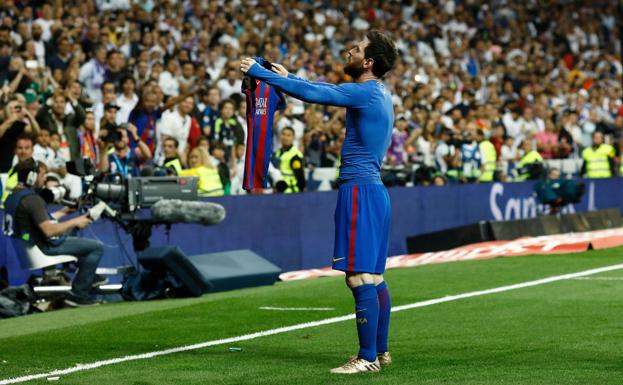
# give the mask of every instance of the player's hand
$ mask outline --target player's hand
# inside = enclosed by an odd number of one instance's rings
[[[282,76],[287,78],[289,73],[285,67],[283,65],[275,63],[272,63],[272,67],[273,71],[274,72]]]
[[[246,74],[248,71],[256,62],[254,59],[248,57],[241,60],[241,66],[240,68],[242,72]]]

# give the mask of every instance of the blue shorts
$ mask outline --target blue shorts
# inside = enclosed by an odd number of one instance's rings
[[[389,235],[391,219],[391,209],[389,195],[384,185],[379,183],[347,183],[339,187],[337,206],[334,217],[335,223],[335,241],[334,246],[333,269],[349,272],[384,274],[389,245]]]

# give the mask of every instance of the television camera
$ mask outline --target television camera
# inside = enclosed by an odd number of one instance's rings
[[[225,217],[225,211],[222,206],[214,203],[198,201],[198,177],[165,176],[125,177],[119,174],[112,174],[97,172],[89,160],[83,160],[67,162],[66,166],[69,173],[80,177],[82,181],[82,193],[79,198],[74,200],[68,199],[70,192],[68,188],[62,185],[44,189],[39,193],[47,203],[55,203],[74,208],[82,212],[87,212],[94,221],[102,217],[112,220],[133,236],[134,250],[141,251],[148,247],[152,225],[166,225],[168,230],[175,223],[196,223],[206,225],[213,225],[221,222]]]

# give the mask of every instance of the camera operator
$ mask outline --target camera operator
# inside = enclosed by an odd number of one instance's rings
[[[579,183],[574,180],[562,178],[559,168],[551,168],[544,179],[540,181],[535,185],[534,189],[537,194],[537,198],[542,203],[550,206],[550,213],[557,213],[566,205],[574,203],[579,203],[585,191],[585,185],[579,181]]]
[[[128,176],[137,177],[140,175],[140,164],[151,158],[152,154],[148,147],[138,135],[136,126],[129,122],[127,125],[115,126],[117,125],[110,125],[100,130],[99,144],[100,148],[99,165],[100,171],[119,174],[124,178]],[[137,146],[136,150],[132,150],[129,145],[128,131],[131,135]],[[107,148],[109,144],[113,145],[114,151],[108,155]]]
[[[73,209],[65,208],[50,214],[44,200],[34,190],[41,188],[46,181],[46,165],[31,159],[25,159],[16,166],[18,177],[18,184],[6,201],[4,230],[6,235],[16,237],[29,244],[38,246],[44,254],[49,256],[60,255],[71,255],[78,258],[78,271],[72,283],[72,289],[67,294],[65,303],[70,306],[77,306],[95,304],[99,302],[89,297],[89,292],[95,279],[95,272],[103,253],[103,244],[99,241],[64,235],[75,228],[82,229],[90,225],[92,221],[87,215],[82,215],[63,222],[57,222]]]

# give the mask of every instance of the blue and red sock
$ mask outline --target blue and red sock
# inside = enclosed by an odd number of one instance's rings
[[[379,315],[379,299],[376,288],[373,284],[366,284],[351,289],[355,300],[356,314],[355,313],[360,348],[357,356],[373,363],[376,360],[377,348],[376,349],[377,330]]]
[[[375,287],[378,296],[379,306],[379,312],[377,333],[376,340],[376,347],[377,353],[383,353],[388,351],[388,338],[391,308],[391,297],[385,280]]]

